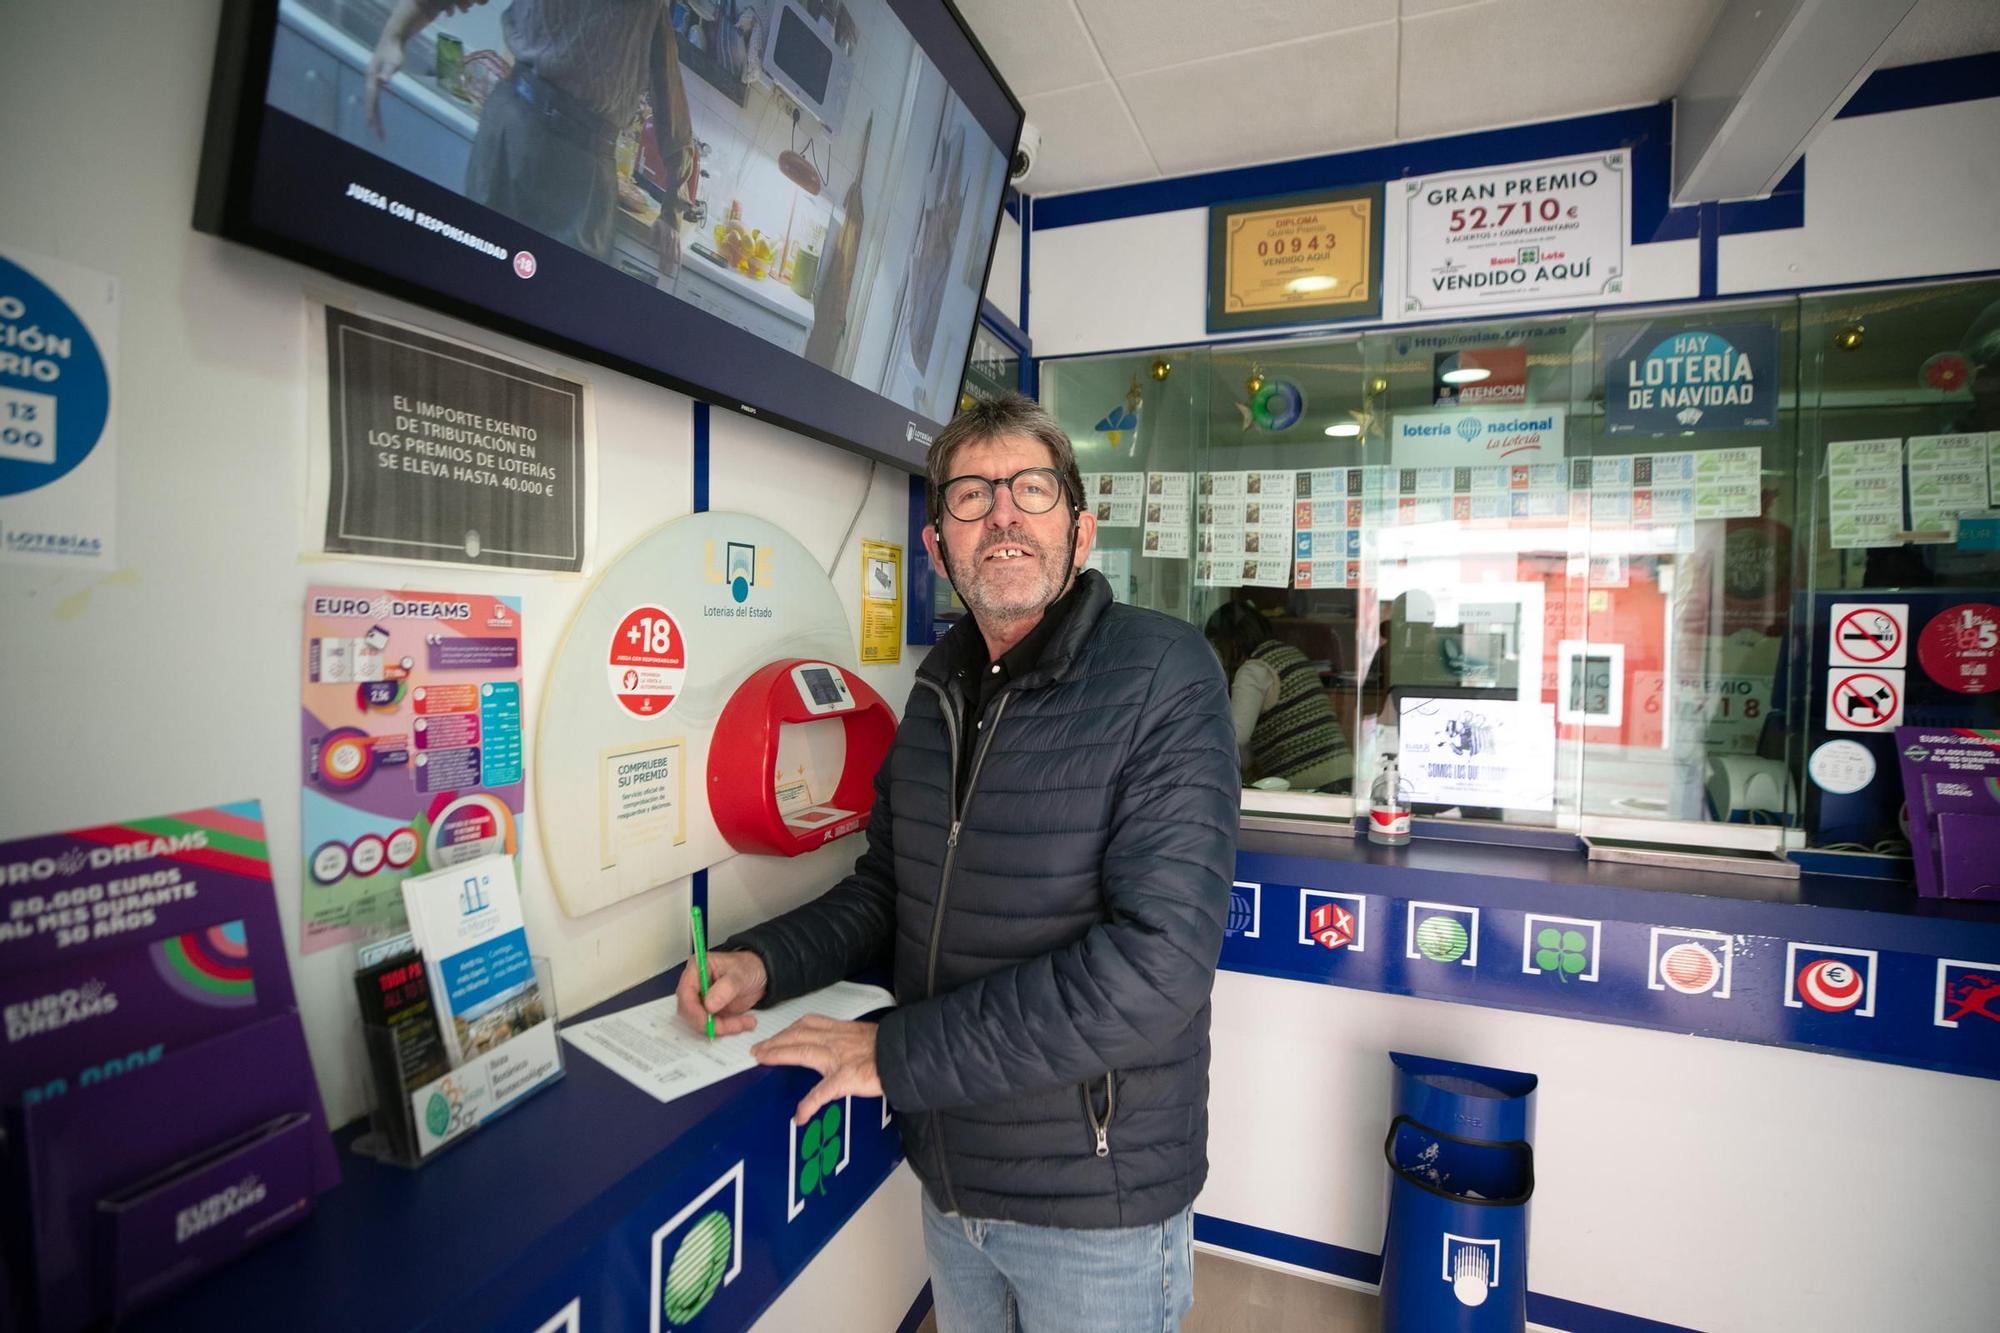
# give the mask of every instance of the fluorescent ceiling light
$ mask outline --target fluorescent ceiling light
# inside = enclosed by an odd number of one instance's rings
[[[1338,437],[1358,437],[1361,433],[1361,426],[1354,422],[1345,422],[1331,425],[1325,428],[1324,432],[1327,436]]]
[[[1464,367],[1444,372],[1439,378],[1445,383],[1455,385],[1475,383],[1483,381],[1491,377],[1490,368]]]

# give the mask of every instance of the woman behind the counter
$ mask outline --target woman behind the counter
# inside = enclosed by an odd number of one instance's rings
[[[1246,784],[1280,777],[1291,790],[1318,790],[1352,778],[1352,755],[1315,668],[1298,649],[1277,641],[1264,617],[1248,602],[1234,601],[1218,609],[1206,622],[1205,633],[1230,679],[1231,709],[1239,758]]]

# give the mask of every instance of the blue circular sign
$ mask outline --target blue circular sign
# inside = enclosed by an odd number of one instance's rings
[[[110,387],[102,355],[83,322],[65,301],[29,272],[0,257],[0,496],[19,494],[51,484],[71,472],[89,456],[102,437],[108,416]]]

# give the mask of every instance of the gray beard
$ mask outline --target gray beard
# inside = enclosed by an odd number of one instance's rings
[[[981,627],[1003,625],[1038,615],[1061,595],[1068,583],[1067,572],[1062,567],[1073,544],[1066,541],[1064,554],[1038,549],[1029,558],[1035,561],[1042,576],[1039,586],[1008,602],[988,595],[976,579],[969,584],[954,567],[947,546],[940,540],[939,547],[947,577]],[[1028,546],[1027,542],[1017,538],[1010,538],[991,545],[1014,544]],[[980,557],[976,550],[974,557],[975,575]]]

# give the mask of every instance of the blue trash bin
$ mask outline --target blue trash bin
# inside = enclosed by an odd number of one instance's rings
[[[1389,1217],[1384,1243],[1381,1296],[1384,1333],[1498,1333],[1526,1328],[1528,1216],[1533,1187],[1533,1094],[1537,1081],[1532,1075],[1394,1053],[1397,1072],[1396,1110],[1384,1148],[1391,1174]]]

